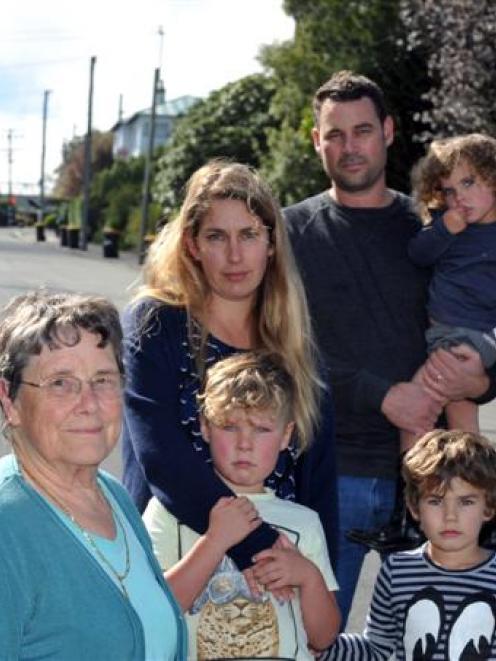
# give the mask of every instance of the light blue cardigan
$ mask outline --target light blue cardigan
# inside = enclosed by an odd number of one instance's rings
[[[3,661],[47,659],[55,661],[141,661],[145,659],[144,636],[140,619],[128,601],[90,553],[75,538],[48,504],[20,475],[14,456],[0,458],[0,657]],[[177,661],[187,659],[186,627],[179,608],[164,580],[159,566],[153,554],[150,540],[139,515],[127,494],[117,481],[104,472],[99,474],[126,516],[144,549],[158,581],[171,602],[176,618],[178,633]]]

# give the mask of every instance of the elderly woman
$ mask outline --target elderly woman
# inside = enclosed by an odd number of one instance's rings
[[[180,611],[163,578],[141,519],[122,486],[97,468],[115,446],[121,428],[123,371],[121,356],[121,332],[117,310],[105,299],[64,294],[33,293],[14,299],[4,310],[0,325],[0,401],[4,419],[4,432],[12,445],[12,454],[0,459],[0,659],[101,660],[163,660],[186,658],[184,625]]]
[[[195,172],[188,183],[185,199],[178,216],[164,227],[151,249],[144,271],[144,285],[124,315],[126,376],[124,440],[124,483],[142,511],[153,493],[178,520],[202,535],[208,526],[209,512],[220,497],[234,495],[212,470],[208,446],[201,437],[196,397],[208,366],[238,351],[266,349],[280,356],[286,369],[293,375],[296,385],[295,413],[302,422],[299,441],[281,454],[277,467],[265,483],[281,497],[295,500],[319,512],[332,558],[337,528],[333,420],[329,393],[323,373],[318,372],[305,296],[294,263],[280,209],[267,186],[256,172],[244,165],[215,159]],[[255,553],[274,544],[277,534],[265,523],[228,552],[240,569],[248,568]],[[300,457],[296,447],[307,448]]]

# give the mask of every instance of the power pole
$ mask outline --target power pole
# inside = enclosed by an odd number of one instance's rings
[[[93,93],[94,71],[96,61],[96,57],[92,56],[90,62],[90,76],[88,100],[88,117],[87,132],[85,138],[84,163],[83,188],[83,205],[81,222],[80,247],[81,250],[87,250],[87,237],[88,227],[89,205],[89,191],[91,175],[91,153],[92,131],[92,113]]]
[[[161,69],[162,65],[163,53],[164,33],[163,26],[160,25],[158,29],[157,33],[159,37],[159,49],[158,66],[159,70]]]
[[[144,177],[140,234],[138,260],[141,265],[145,257],[145,239],[148,223],[148,213],[150,190],[150,185],[152,166],[152,160],[155,131],[156,105],[157,90],[159,81],[160,69],[156,67],[154,76],[151,113],[150,120],[148,148],[146,156]]]
[[[8,209],[7,216],[7,224],[12,225],[15,221],[15,195],[13,191],[13,168],[14,158],[13,153],[15,148],[13,146],[13,140],[23,136],[16,134],[13,129],[7,129],[7,148],[0,151],[7,151],[7,169],[8,173],[7,186],[7,205]]]
[[[118,121],[121,122],[123,118],[124,114],[123,107],[123,94],[120,94],[119,97],[118,116]]]
[[[9,200],[12,196],[12,167],[13,161],[12,146],[13,132],[10,128],[7,135],[8,145],[7,153],[8,163],[8,192]]]
[[[39,214],[39,220],[42,221],[44,217],[45,199],[45,167],[46,145],[46,126],[47,122],[48,100],[50,91],[45,89],[44,93],[43,110],[42,133],[41,169],[40,184]]]
[[[13,177],[14,151],[19,148],[13,147],[13,140],[23,137],[22,134],[15,133],[13,129],[7,129],[7,149],[0,149],[7,152],[8,175],[7,186],[8,190],[8,194],[10,197],[13,193]]]

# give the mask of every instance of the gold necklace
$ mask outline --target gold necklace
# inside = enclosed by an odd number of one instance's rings
[[[105,496],[97,482],[97,484],[100,494],[108,505],[116,521],[122,532],[125,546],[125,564],[124,571],[120,573],[114,567],[99,548],[97,544],[89,532],[81,526],[72,513],[57,497],[44,486],[42,486],[37,478],[23,466],[21,466],[23,473],[29,477],[31,481],[47,494],[52,501],[67,515],[73,524],[80,532],[89,545],[93,552],[116,579],[124,596],[129,600],[129,596],[124,581],[128,577],[130,570],[130,551],[126,531],[121,519],[116,510],[114,510],[110,502]]]

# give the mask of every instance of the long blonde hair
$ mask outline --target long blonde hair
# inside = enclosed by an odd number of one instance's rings
[[[250,213],[260,217],[268,230],[273,253],[268,263],[255,306],[259,347],[281,356],[287,369],[294,377],[296,384],[295,415],[302,421],[301,446],[305,447],[310,441],[319,418],[319,392],[321,384],[318,374],[310,318],[303,286],[296,267],[282,216],[278,205],[267,186],[256,172],[246,165],[219,159],[209,162],[194,173],[187,184],[186,195],[178,216],[164,227],[150,248],[144,269],[144,282],[134,300],[151,297],[170,305],[185,307],[197,321],[201,320],[210,289],[199,264],[195,262],[186,246],[186,236],[198,236],[202,220],[209,211],[213,201],[220,199],[234,199],[244,201]],[[198,352],[201,363],[207,330],[203,329],[202,345]],[[200,373],[204,373],[205,364],[200,364]]]

